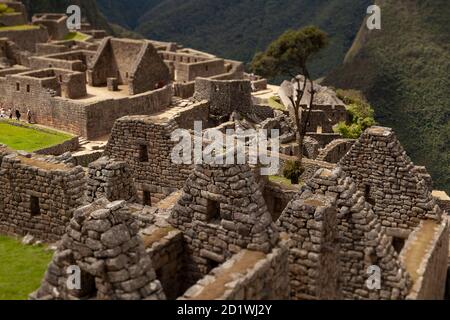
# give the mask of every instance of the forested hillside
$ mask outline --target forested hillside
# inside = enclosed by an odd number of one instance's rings
[[[273,40],[289,28],[297,28],[310,24],[317,25],[329,33],[331,40],[331,44],[314,64],[312,69],[316,77],[322,76],[341,63],[346,53],[353,41],[366,12],[367,7],[370,1],[366,0],[217,0],[136,0],[131,2],[126,0],[97,0],[100,8],[104,14],[113,22],[134,30],[147,37],[158,40],[175,41],[184,45],[207,51],[225,57],[249,62],[256,51],[262,50]]]
[[[375,108],[377,119],[383,125],[393,127],[415,163],[419,165],[425,165],[433,177],[436,187],[450,191],[450,35],[448,23],[450,19],[450,8],[448,0],[386,0],[377,2],[382,10],[382,30],[369,31],[363,26],[354,45],[347,56],[344,64],[327,77],[325,83],[342,88],[352,88],[361,90]]]

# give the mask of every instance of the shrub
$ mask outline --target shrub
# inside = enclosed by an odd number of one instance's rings
[[[344,138],[351,139],[356,139],[368,128],[376,124],[374,117],[375,113],[374,110],[359,91],[353,90],[337,90],[337,95],[347,106],[347,110],[350,116],[350,125],[343,122],[339,123],[334,129],[334,131],[341,134]]]
[[[304,169],[301,164],[300,161],[294,160],[290,160],[285,163],[283,170],[283,174],[285,178],[290,179],[292,184],[298,184],[300,176],[304,173]]]

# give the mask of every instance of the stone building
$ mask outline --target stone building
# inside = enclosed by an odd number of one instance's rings
[[[0,14],[0,27],[20,25],[23,25],[27,23],[27,14],[25,6],[19,1],[1,0],[0,4],[6,5],[9,10],[12,11],[5,14]]]
[[[179,141],[172,141],[172,133],[179,129],[194,129],[194,120],[203,122],[206,128],[209,113],[207,101],[203,101],[187,107],[181,108],[177,111],[171,110],[150,116],[130,116],[119,119],[115,124],[112,130],[111,135],[105,150],[105,154],[114,160],[126,162],[132,172],[139,201],[144,204],[154,204],[182,188],[192,169],[192,165],[180,164],[174,164],[172,160],[172,151]]]
[[[75,167],[59,162],[55,158],[13,152],[0,145],[0,233],[24,236],[28,234],[32,235],[36,238],[49,242],[58,240],[62,237],[75,209],[83,204],[85,187],[84,172],[81,167]]]
[[[443,212],[432,195],[432,191],[424,178],[415,172],[415,167],[401,145],[392,129],[381,127],[372,127],[364,132],[361,137],[339,163],[342,168],[355,182],[359,190],[363,192],[368,202],[372,205],[375,212],[390,235],[396,237],[400,242],[408,237],[409,233],[420,224],[421,220],[427,219],[441,222]]]
[[[118,85],[127,85],[129,94],[134,95],[164,87],[171,82],[169,71],[167,67],[153,46],[150,41],[109,38],[105,38],[102,42],[96,54],[91,61],[87,74],[88,82],[91,86],[102,86],[106,85],[108,81],[116,81]]]
[[[36,25],[42,25],[47,28],[50,40],[63,40],[65,36],[69,33],[67,26],[67,18],[68,18],[65,14],[47,13],[42,13],[36,14],[32,17],[32,23]]]
[[[158,281],[149,256],[146,252],[141,238],[138,234],[139,226],[135,219],[129,214],[124,201],[110,203],[104,199],[85,207],[80,208],[75,212],[65,235],[62,240],[45,275],[42,285],[36,292],[32,294],[30,298],[44,300],[53,299],[74,300],[79,299],[120,300],[139,300],[143,299],[160,300],[166,299],[159,281]],[[67,284],[69,280],[67,270],[72,266],[77,266],[80,271],[82,284],[80,288],[70,288]]]
[[[112,38],[86,24],[82,24],[82,32],[91,36],[84,41],[61,40],[67,32],[61,22],[68,18],[63,15],[41,14],[26,31],[0,33],[0,70],[0,107],[34,112],[37,122],[92,139],[109,137],[103,157],[87,165],[86,170],[68,163],[76,161],[71,156],[45,157],[0,148],[0,232],[12,235],[30,235],[47,242],[62,240],[38,292],[32,295],[32,299],[224,299],[439,299],[443,297],[447,268],[449,228],[444,214],[450,200],[432,191],[432,181],[425,168],[414,166],[390,128],[372,127],[358,141],[343,139],[332,131],[333,125],[348,118],[345,106],[329,88],[318,86],[303,153],[308,157],[304,159],[303,187],[285,185],[259,175],[259,166],[237,165],[196,165],[192,162],[174,163],[173,152],[183,134],[192,143],[199,134],[193,121],[202,122],[202,138],[207,128],[216,128],[223,133],[228,129],[279,129],[281,144],[279,158],[282,166],[299,149],[291,121],[292,114],[258,104],[252,93],[267,89],[267,81],[258,76],[245,74],[243,64],[168,42]],[[81,290],[68,290],[66,269],[71,266],[79,267],[84,285]],[[369,272],[381,270],[379,290],[368,286]],[[296,84],[282,85],[281,100],[287,104],[286,95]],[[272,156],[278,153],[269,146]],[[302,106],[310,99],[306,94]]]

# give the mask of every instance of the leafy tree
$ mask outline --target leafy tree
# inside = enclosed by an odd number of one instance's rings
[[[288,30],[270,44],[265,52],[260,52],[255,55],[251,65],[252,70],[256,73],[266,77],[271,78],[288,74],[297,81],[296,94],[292,94],[289,98],[293,107],[299,147],[298,158],[299,163],[302,164],[303,153],[302,153],[304,141],[307,126],[313,106],[314,97],[315,93],[314,88],[314,84],[307,67],[307,63],[322,49],[328,45],[328,37],[325,32],[314,26],[310,26],[295,30]],[[311,86],[309,103],[306,107],[306,116],[303,120],[302,113],[301,102],[309,81]],[[304,75],[304,80],[297,75]]]

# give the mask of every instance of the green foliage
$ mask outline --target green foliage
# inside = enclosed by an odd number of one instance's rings
[[[70,40],[85,41],[89,36],[83,33],[79,32],[69,32],[64,38],[64,40]]]
[[[251,64],[251,69],[256,73],[266,77],[272,78],[280,75],[289,74],[292,76],[299,74],[305,74],[306,70],[306,65],[308,61],[319,53],[321,49],[325,48],[329,41],[326,33],[314,26],[310,26],[295,30],[289,30],[285,32],[270,44],[264,53],[260,52],[256,54]]]
[[[394,128],[399,139],[414,163],[425,166],[432,176],[435,188],[450,191],[450,79],[449,75],[450,65],[450,34],[448,30],[448,19],[450,15],[450,7],[447,0],[413,0],[405,7],[403,1],[387,0],[380,3],[382,14],[382,30],[369,32],[363,27],[355,43],[355,49],[344,65],[327,77],[325,84],[343,88],[353,88],[362,91],[376,111],[377,121],[383,125]]]
[[[350,116],[350,123],[340,122],[334,129],[334,131],[341,134],[344,138],[351,139],[358,139],[363,132],[368,128],[376,124],[374,117],[375,113],[374,110],[361,93],[355,90],[337,90],[337,95],[347,106],[347,111]]]
[[[297,184],[300,177],[303,173],[304,169],[302,165],[299,161],[295,160],[287,160],[285,164],[283,170],[283,176],[287,179],[291,180],[292,184]]]
[[[6,26],[0,27],[0,31],[10,31],[17,30],[17,31],[24,30],[28,30],[37,29],[40,27],[36,25],[16,25],[14,26]]]
[[[287,110],[285,106],[282,103],[280,98],[278,97],[273,96],[268,99],[268,103],[271,108],[277,110],[285,111]]]
[[[27,300],[29,294],[38,289],[52,256],[52,252],[46,251],[44,247],[40,246],[27,246],[23,245],[18,241],[9,237],[0,236],[0,300]]]
[[[0,14],[5,13],[8,8],[8,6],[6,4],[0,3]]]

